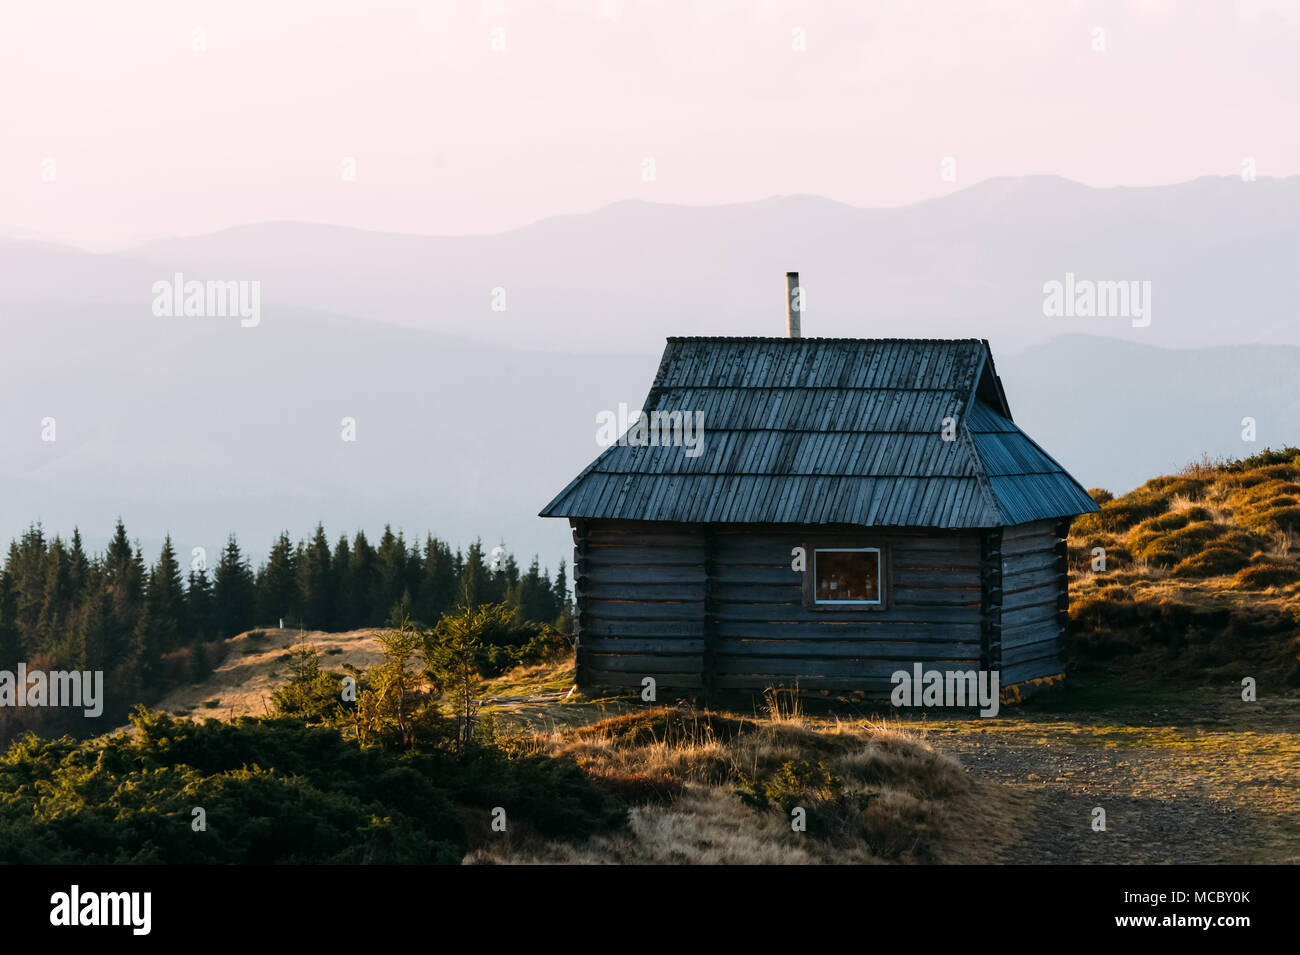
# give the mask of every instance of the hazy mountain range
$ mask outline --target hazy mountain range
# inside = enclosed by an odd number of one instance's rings
[[[568,529],[534,514],[597,453],[595,414],[644,399],[665,336],[676,334],[783,335],[783,272],[798,268],[807,293],[805,335],[990,338],[1016,420],[1084,483],[1121,491],[1206,453],[1229,456],[1300,441],[1300,180],[1205,179],[1170,187],[1096,190],[1050,176],[986,182],[941,199],[897,209],[863,210],[808,196],[704,208],[629,202],[492,236],[420,237],[299,223],[263,223],[197,237],[156,240],[110,255],[27,238],[0,240],[0,534],[5,540],[35,518],[65,534],[75,522],[97,546],[119,513],[151,553],[167,530],[182,548],[217,547],[232,529],[260,556],[281,527],[303,537],[322,519],[332,535],[391,522],[414,535],[430,530],[461,544],[477,535],[552,565],[569,551]],[[151,287],[180,271],[187,279],[261,282],[261,323],[243,329],[237,317],[156,318]],[[1045,317],[1043,285],[1069,273],[1081,280],[1151,282],[1151,323],[1138,328],[1127,318]],[[1241,441],[1242,418],[1257,419],[1258,442]],[[343,417],[356,418],[357,441],[340,440]],[[46,417],[55,418],[57,441],[40,440]]]

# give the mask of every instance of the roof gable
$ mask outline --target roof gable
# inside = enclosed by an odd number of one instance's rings
[[[703,425],[702,451],[690,458],[682,447],[617,444],[607,449],[542,511],[542,516],[695,522],[828,523],[949,528],[992,527],[1077,514],[1096,509],[1083,488],[1013,424],[986,342],[975,340],[726,338],[669,338],[643,412],[699,412]],[[957,423],[949,441],[942,434],[947,418]]]

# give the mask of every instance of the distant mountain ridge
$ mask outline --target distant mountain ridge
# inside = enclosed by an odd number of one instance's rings
[[[316,309],[416,327],[479,341],[559,351],[644,351],[672,334],[782,334],[782,275],[798,269],[807,291],[806,334],[851,337],[988,337],[999,351],[1029,347],[1065,333],[1097,334],[1174,347],[1260,342],[1300,345],[1300,269],[1300,177],[1254,181],[1212,176],[1170,186],[1096,189],[1053,176],[987,180],[943,197],[897,208],[862,209],[806,194],[719,206],[673,206],[628,199],[586,214],[558,216],[494,235],[419,236],[288,221],[241,226],[206,235],[148,241],[109,257],[53,247],[0,241],[0,262],[14,262],[0,300],[138,301],[140,284],[181,271],[196,278],[261,280],[267,306]],[[1044,316],[1044,284],[1071,274],[1089,281],[1150,281],[1153,289],[1153,321],[1144,329],[1120,319],[1063,319]]]
[[[1169,349],[1084,335],[1069,335],[996,360],[1016,422],[1083,482],[1122,494],[1157,475],[1173,473],[1203,456],[1233,459],[1247,457],[1266,448],[1300,445],[1300,347],[1255,344],[1198,349]],[[1253,441],[1243,438],[1247,418],[1253,420]]]
[[[803,331],[812,336],[989,338],[1016,421],[1081,482],[1120,493],[1207,453],[1235,457],[1300,441],[1300,215],[1300,180],[1205,179],[1159,188],[1095,189],[1052,177],[988,181],[942,198],[901,208],[864,210],[808,195],[713,207],[678,207],[631,201],[490,236],[421,237],[298,223],[250,225],[206,236],[149,241],[120,254],[96,254],[45,242],[0,239],[0,448],[0,541],[41,517],[51,532],[105,533],[119,513],[151,550],[169,529],[181,544],[216,546],[230,528],[260,553],[281,529],[306,536],[319,518],[332,533],[394,525],[464,543],[477,535],[553,565],[570,550],[568,530],[535,514],[595,453],[596,414],[624,403],[639,407],[668,335],[783,335],[785,270],[799,269],[808,300]],[[1043,315],[1043,285],[1071,272],[1085,279],[1152,281],[1152,323],[1136,329],[1125,319],[1050,319]],[[229,318],[160,318],[151,314],[152,284],[186,278],[261,281],[261,323],[250,329]],[[340,420],[357,417],[359,441],[340,443]],[[42,443],[40,421],[57,419],[58,442]],[[1256,443],[1241,440],[1246,417],[1257,421]]]

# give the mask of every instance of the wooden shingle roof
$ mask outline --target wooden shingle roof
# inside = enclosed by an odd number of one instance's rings
[[[611,445],[542,510],[541,516],[712,523],[783,523],[948,528],[998,527],[1097,510],[1084,488],[1013,423],[987,343],[983,340],[727,338],[669,338],[644,412],[703,412],[702,453],[690,458],[681,446]],[[943,440],[944,419],[956,421],[955,440]]]

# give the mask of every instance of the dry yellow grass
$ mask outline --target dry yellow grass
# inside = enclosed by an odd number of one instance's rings
[[[505,863],[831,864],[1021,862],[1298,861],[1300,821],[1294,801],[1296,701],[1274,700],[1244,707],[1207,690],[1194,705],[1184,690],[1157,703],[1146,694],[1136,697],[1157,715],[1113,699],[1084,696],[1078,714],[1030,708],[993,719],[866,721],[803,712],[800,700],[772,694],[749,715],[677,707],[648,709],[633,698],[588,698],[568,691],[573,677],[570,660],[515,669],[486,684],[484,712],[494,714],[507,747],[573,759],[602,787],[632,804],[628,828],[579,843],[551,841],[520,831],[478,840],[466,862]],[[283,655],[302,638],[321,649],[327,665],[379,663],[378,629],[339,634],[268,631],[262,640],[241,636],[209,681],[169,697],[166,706],[197,718],[260,715],[287,673]],[[1181,600],[1215,605],[1215,584],[1169,580],[1149,582]],[[1107,806],[1113,828],[1104,838],[1090,831],[1089,812],[1098,804]],[[792,799],[808,811],[809,831],[794,832],[787,807]],[[766,806],[754,803],[756,789],[771,794]]]
[[[1300,622],[1300,555],[1293,546],[1300,521],[1300,455],[1293,450],[1266,453],[1246,462],[1202,462],[1177,475],[1154,479],[1118,499],[1099,493],[1102,511],[1077,518],[1070,531],[1072,664],[1125,672],[1159,672],[1167,679],[1215,679],[1221,675],[1248,676],[1300,687],[1300,644],[1295,635]],[[1100,571],[1092,566],[1096,547],[1105,549],[1106,567]]]
[[[156,704],[155,708],[197,720],[212,718],[227,720],[242,716],[262,717],[271,713],[271,693],[288,679],[287,658],[290,648],[303,642],[320,650],[322,668],[339,669],[345,662],[364,669],[382,662],[383,654],[377,638],[388,631],[381,629],[365,629],[339,633],[292,630],[266,629],[249,631],[229,640],[227,656],[204,681],[173,691]]]
[[[595,838],[579,845],[528,840],[478,848],[467,862],[670,863],[724,864],[932,862],[955,858],[952,826],[971,823],[988,832],[997,813],[955,760],[935,751],[918,735],[887,726],[811,720],[783,704],[769,717],[745,717],[679,707],[639,710],[588,725],[517,739],[513,744],[520,749],[573,759],[601,786],[634,804],[629,828],[619,833]],[[805,814],[807,831],[795,830],[796,808]]]

